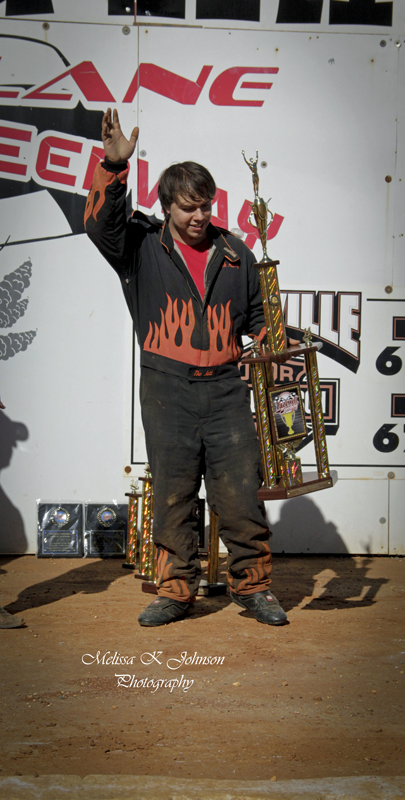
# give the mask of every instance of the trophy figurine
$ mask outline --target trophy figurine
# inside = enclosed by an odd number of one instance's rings
[[[259,499],[280,499],[304,494],[333,486],[337,479],[337,473],[329,468],[316,353],[323,347],[320,342],[313,343],[310,329],[305,331],[304,343],[288,348],[278,280],[277,269],[278,261],[271,260],[267,252],[267,230],[274,216],[259,193],[258,150],[255,158],[247,159],[243,150],[243,157],[252,174],[254,197],[249,223],[257,228],[264,256],[256,265],[259,271],[260,282],[267,336],[267,345],[252,344],[249,355],[243,357],[242,363],[249,364],[255,406],[257,427],[263,467],[264,483],[258,494]],[[300,383],[294,383],[275,386],[272,363],[286,363],[291,357],[304,354],[306,375],[318,473],[302,473],[300,460],[294,451],[307,433]]]
[[[265,202],[258,194],[259,188],[259,178],[257,169],[258,159],[258,151],[256,151],[256,160],[250,158],[248,162],[245,155],[245,151],[241,150],[245,162],[251,170],[254,190],[254,199],[253,203],[248,203],[251,205],[252,211],[249,217],[249,223],[253,225],[251,221],[252,213],[254,218],[259,234],[263,250],[263,256],[262,263],[271,261],[267,253],[267,230],[273,219],[273,214],[269,211],[268,206],[269,201]],[[267,222],[269,213],[271,219]]]

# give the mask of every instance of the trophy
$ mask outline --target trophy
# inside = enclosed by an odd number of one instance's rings
[[[219,563],[219,517],[210,507],[209,512],[209,517],[210,521],[209,528],[207,563],[207,575],[206,579],[201,579],[197,593],[200,596],[216,596],[226,594],[227,590],[227,584],[218,581]]]
[[[264,483],[258,493],[260,500],[289,498],[332,487],[337,479],[337,472],[329,470],[329,465],[316,354],[322,347],[322,342],[313,342],[310,329],[306,329],[303,344],[288,347],[278,281],[277,266],[280,262],[270,259],[267,253],[267,230],[273,218],[267,202],[259,196],[258,151],[255,158],[247,159],[243,150],[243,158],[252,173],[254,194],[249,221],[258,231],[264,255],[257,265],[259,274],[268,344],[262,345],[255,341],[248,355],[242,358],[242,364],[249,364],[255,406],[257,427],[263,469]],[[317,467],[317,473],[302,473],[300,459],[296,454],[295,449],[307,434],[307,430],[300,386],[297,382],[275,386],[272,363],[282,364],[302,354],[304,355]]]
[[[149,464],[145,464],[145,475],[139,479],[143,482],[142,495],[141,524],[140,536],[139,557],[139,572],[135,574],[135,578],[139,578],[143,581],[142,586],[142,591],[156,593],[155,581],[156,575],[156,548],[153,542],[152,534],[153,514],[153,495],[152,476],[150,470]]]
[[[135,569],[138,555],[138,499],[142,496],[139,492],[139,488],[138,481],[132,481],[130,487],[131,491],[124,494],[129,498],[128,505],[128,518],[127,531],[126,554],[126,558],[122,565],[123,568],[131,569]]]

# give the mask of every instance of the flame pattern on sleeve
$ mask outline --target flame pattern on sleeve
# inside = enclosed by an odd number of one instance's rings
[[[126,183],[129,167],[118,174],[105,170],[99,162],[96,167],[91,188],[86,202],[84,218],[84,224],[85,228],[90,215],[97,222],[97,216],[105,201],[105,196],[107,187],[113,184],[117,180],[122,184]]]

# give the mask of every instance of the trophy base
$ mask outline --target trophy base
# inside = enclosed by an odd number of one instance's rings
[[[134,570],[136,568],[135,563],[128,562],[124,562],[122,565],[122,569],[123,568]]]
[[[275,487],[271,488],[263,486],[259,489],[257,496],[259,500],[274,500],[291,498],[333,487],[337,483],[338,475],[336,470],[331,470],[329,477],[320,479],[317,472],[309,472],[303,474],[303,482],[295,486],[285,486],[282,478]]]
[[[218,582],[214,583],[209,583],[205,580],[201,580],[199,586],[197,593],[198,596],[216,596],[223,595],[227,593],[227,584]]]
[[[157,587],[155,583],[151,581],[145,580],[144,580],[141,587],[142,592],[148,593],[152,594],[157,595]],[[146,576],[138,576],[143,578]]]

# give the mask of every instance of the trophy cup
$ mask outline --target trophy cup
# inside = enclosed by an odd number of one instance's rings
[[[267,337],[267,345],[252,344],[249,355],[242,357],[242,364],[249,364],[255,406],[257,427],[263,469],[264,483],[258,493],[260,500],[289,498],[332,487],[337,479],[337,471],[330,471],[328,458],[316,353],[323,347],[321,342],[313,342],[310,329],[305,330],[304,344],[288,347],[278,281],[277,268],[279,261],[271,260],[267,253],[267,230],[273,218],[266,202],[259,196],[258,151],[255,158],[247,159],[243,150],[243,157],[252,174],[254,197],[249,221],[258,231],[263,251],[263,258],[256,265],[259,273]],[[286,363],[290,358],[304,355],[317,467],[317,473],[302,473],[300,460],[294,450],[307,433],[300,383],[275,385],[272,365]]]

